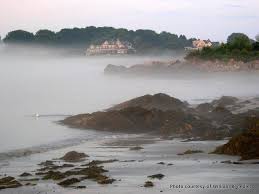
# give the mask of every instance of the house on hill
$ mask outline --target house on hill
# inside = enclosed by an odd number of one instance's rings
[[[206,47],[212,47],[213,45],[213,43],[209,40],[203,40],[197,39],[199,40],[195,40],[192,42],[193,46],[194,47],[185,47],[185,50],[200,50]]]
[[[115,41],[107,41],[109,40],[104,41],[101,45],[90,45],[90,46],[86,51],[86,55],[111,55],[116,54],[120,55],[127,54],[132,54],[136,52],[136,51],[133,47],[129,42],[123,42],[118,39]]]

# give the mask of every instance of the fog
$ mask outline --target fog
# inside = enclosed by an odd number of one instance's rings
[[[37,113],[47,115],[66,115],[96,111],[105,109],[112,105],[129,99],[135,97],[147,94],[164,93],[192,103],[198,103],[211,100],[216,97],[224,95],[230,95],[240,97],[250,97],[259,95],[259,76],[255,73],[231,73],[210,75],[198,77],[192,77],[191,74],[174,77],[142,77],[128,78],[117,76],[105,76],[103,73],[105,66],[109,64],[131,66],[129,65],[139,64],[153,60],[169,60],[177,58],[173,55],[155,56],[125,56],[89,57],[81,55],[67,55],[66,52],[55,52],[55,50],[41,50],[41,52],[35,52],[36,48],[22,52],[8,52],[1,47],[0,56],[0,87],[1,91],[0,96],[0,134],[0,152],[19,148],[23,148],[56,142],[70,138],[82,136],[86,131],[81,130],[71,129],[58,125],[53,121],[62,120],[62,116],[38,118],[31,116]]]

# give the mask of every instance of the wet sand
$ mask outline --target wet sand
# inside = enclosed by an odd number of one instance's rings
[[[101,185],[88,179],[74,185],[87,186],[83,189],[63,188],[57,185],[52,181],[40,180],[36,186],[25,186],[14,189],[1,190],[0,194],[18,194],[22,193],[31,194],[39,193],[78,194],[84,193],[99,194],[109,194],[120,193],[124,194],[139,193],[216,193],[258,193],[259,189],[259,164],[225,164],[220,162],[228,160],[237,161],[238,157],[208,154],[218,146],[226,142],[224,141],[204,141],[184,142],[180,139],[164,140],[150,136],[145,136],[139,135],[130,137],[115,137],[111,136],[100,141],[92,140],[77,146],[66,148],[14,159],[9,161],[8,165],[1,167],[1,175],[5,174],[16,177],[23,172],[32,172],[33,175],[35,170],[39,168],[38,164],[43,161],[61,157],[67,152],[73,150],[86,153],[90,156],[86,161],[76,164],[78,165],[83,164],[92,160],[101,160],[118,159],[116,162],[102,164],[106,170],[110,170],[106,174],[117,181],[109,185]],[[247,189],[224,189],[188,188],[195,185],[203,186],[207,186],[210,184],[218,185],[227,184],[237,186],[246,184]],[[202,150],[204,153],[185,155],[177,155],[189,149],[194,150]],[[166,176],[161,180],[148,178],[148,176],[160,173]],[[154,187],[150,188],[143,187],[144,183],[149,180],[154,183]],[[139,151],[129,149],[135,146],[140,146],[144,148]],[[187,188],[178,188],[182,186]]]

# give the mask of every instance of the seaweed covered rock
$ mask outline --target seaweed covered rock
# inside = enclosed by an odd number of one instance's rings
[[[76,178],[71,178],[67,179],[58,183],[58,185],[65,187],[69,186],[76,183],[80,182],[80,180]]]
[[[247,119],[247,124],[248,130],[247,130],[240,134],[230,139],[229,142],[217,148],[213,153],[219,154],[234,155],[241,156],[241,160],[258,159],[259,159],[259,117],[252,117]]]
[[[67,162],[77,162],[82,160],[87,157],[90,157],[84,153],[80,153],[75,151],[71,151],[67,153],[66,153],[63,157],[59,158]]]
[[[4,189],[13,188],[21,187],[22,185],[21,183],[14,179],[16,178],[12,177],[8,176],[8,177],[1,178],[0,181],[0,190]]]
[[[56,171],[48,171],[47,173],[46,171],[44,178],[43,176],[43,180],[50,180],[48,179],[55,180],[60,180],[65,178],[66,177],[62,172]]]

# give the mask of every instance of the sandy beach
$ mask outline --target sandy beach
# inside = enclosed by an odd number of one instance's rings
[[[0,191],[1,194],[14,194],[25,193],[29,194],[42,193],[58,193],[62,194],[79,193],[109,194],[114,193],[157,193],[161,192],[166,193],[258,193],[259,185],[259,164],[225,164],[220,162],[228,160],[238,161],[238,157],[234,157],[221,155],[207,154],[226,141],[202,141],[184,142],[180,139],[164,140],[152,136],[136,135],[127,136],[119,135],[110,135],[100,141],[91,140],[85,143],[76,146],[14,159],[9,162],[8,166],[2,166],[1,171],[2,175],[7,174],[15,177],[24,172],[29,172],[33,174],[39,168],[38,164],[43,161],[58,158],[62,156],[67,152],[73,150],[83,152],[90,156],[87,160],[75,164],[79,166],[93,160],[119,160],[109,163],[102,164],[106,170],[110,170],[106,174],[117,180],[113,184],[105,185],[101,185],[89,180],[83,181],[72,186],[87,186],[82,189],[67,188],[63,188],[59,186],[52,181],[41,180],[35,181],[36,185],[4,190]],[[202,150],[204,153],[191,154],[187,155],[177,155],[189,149],[194,150]],[[213,187],[222,185],[226,185],[243,188],[222,189],[216,188],[205,188],[209,186]],[[146,177],[160,173],[166,176],[162,179],[153,179]],[[149,188],[142,187],[146,181],[152,181],[155,187]],[[135,146],[140,146],[144,148],[140,150],[129,150]]]

